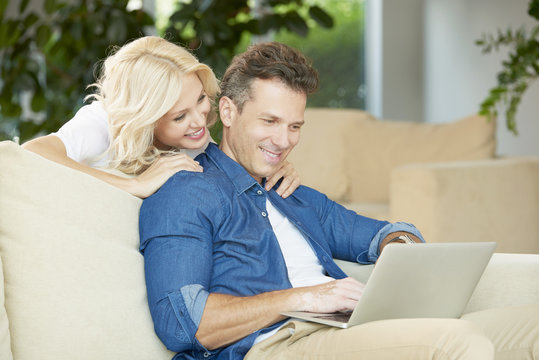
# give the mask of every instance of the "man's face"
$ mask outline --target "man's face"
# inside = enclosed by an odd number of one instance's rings
[[[221,119],[223,123],[223,139],[221,145],[223,152],[241,165],[259,182],[264,178],[274,174],[282,165],[289,153],[298,142],[300,137],[300,129],[304,122],[303,118],[306,104],[306,95],[295,91],[289,88],[279,80],[266,80],[256,79],[252,84],[252,99],[245,101],[241,115],[231,100],[226,97],[222,97],[219,104]]]

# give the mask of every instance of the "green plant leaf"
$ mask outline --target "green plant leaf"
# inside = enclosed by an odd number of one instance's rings
[[[26,17],[23,22],[23,26],[26,28],[29,28],[35,24],[39,19],[39,17],[35,14],[32,12],[26,16]]]
[[[36,45],[40,48],[44,48],[49,40],[52,32],[50,27],[44,24],[41,24],[36,30],[36,38],[35,36],[36,41]]]
[[[311,6],[309,9],[309,13],[312,18],[321,26],[325,28],[332,28],[334,24],[333,19],[331,16],[318,6],[314,5],[316,6]]]
[[[28,139],[32,137],[39,132],[39,126],[34,123],[30,121],[23,121],[18,124],[18,128],[20,136],[21,141],[23,141],[23,139]]]
[[[12,102],[9,102],[5,104],[3,102],[2,107],[2,114],[6,116],[7,117],[11,117],[18,118],[22,114],[22,110],[21,106],[17,104],[13,104]]]
[[[22,0],[19,6],[19,12],[22,13],[25,11],[29,2],[29,0]]]
[[[202,12],[202,13],[208,10],[209,7],[213,5],[214,1],[215,0],[203,0],[198,2],[200,2],[200,4],[198,7],[198,11]]]
[[[47,102],[43,92],[42,91],[38,91],[33,94],[31,102],[31,109],[35,112],[39,112],[45,109],[47,104]]]
[[[528,14],[532,17],[538,20],[539,20],[539,0],[531,0],[529,6],[528,10]]]
[[[0,20],[3,19],[5,11],[5,8],[6,10],[8,4],[8,0],[0,0]]]
[[[286,27],[291,31],[296,33],[301,36],[305,37],[308,33],[308,27],[306,23],[296,11],[289,11],[284,15],[284,19],[286,23]]]
[[[45,0],[44,5],[44,9],[47,14],[51,14],[57,10],[56,3],[56,1],[54,0]]]
[[[4,22],[0,22],[0,49],[6,46],[8,39],[8,34],[9,28],[8,24]]]

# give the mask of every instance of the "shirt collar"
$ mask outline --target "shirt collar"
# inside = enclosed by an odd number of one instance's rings
[[[206,149],[205,152],[210,159],[231,181],[236,190],[237,194],[239,195],[255,185],[260,185],[241,165],[229,157],[223,152],[218,147],[215,143],[210,143]]]

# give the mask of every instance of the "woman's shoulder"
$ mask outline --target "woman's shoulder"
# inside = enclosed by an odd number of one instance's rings
[[[77,119],[83,121],[87,121],[96,122],[102,124],[108,124],[108,117],[103,105],[100,101],[93,101],[92,103],[84,105],[78,110],[73,119],[73,120]]]
[[[80,108],[72,119],[67,122],[54,134],[63,142],[68,156],[74,160],[92,166],[103,166],[106,162],[105,158],[99,160],[95,160],[105,152],[109,145],[109,135],[107,115],[101,103],[96,101]]]

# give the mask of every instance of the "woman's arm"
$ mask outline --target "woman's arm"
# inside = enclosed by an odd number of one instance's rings
[[[126,178],[105,172],[80,163],[68,157],[64,143],[56,135],[47,135],[30,141],[22,145],[22,147],[50,160],[71,168],[88,174],[141,198],[145,198],[151,195],[165,183],[169,177],[181,170],[201,172],[202,168],[198,163],[185,154],[163,157],[159,159],[154,163],[145,171],[136,177],[130,178]]]

